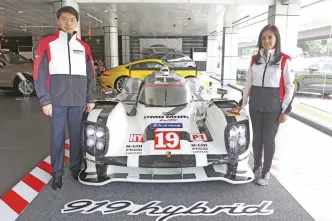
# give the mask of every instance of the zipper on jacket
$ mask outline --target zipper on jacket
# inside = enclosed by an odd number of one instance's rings
[[[268,60],[266,63],[263,75],[262,84],[261,90],[260,105],[260,109],[262,113],[263,110],[263,91],[265,76],[267,67],[269,63],[271,57],[271,53]]]
[[[69,69],[69,92],[70,106],[72,106],[72,83],[71,68],[71,64],[70,49],[70,45],[69,43],[71,38],[70,38],[68,34],[68,42],[67,40],[68,48],[68,53]]]

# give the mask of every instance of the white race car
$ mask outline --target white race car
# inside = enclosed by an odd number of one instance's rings
[[[243,111],[237,116],[233,116],[226,111],[230,108],[238,104],[234,101],[223,98],[212,98],[198,78],[192,78],[186,79],[175,73],[161,71],[146,77],[143,81],[131,78],[126,79],[122,92],[115,97],[97,101],[95,109],[85,116],[82,132],[82,136],[84,148],[84,167],[80,173],[79,180],[83,184],[99,186],[115,181],[159,183],[209,181],[221,180],[234,184],[240,184],[252,182],[254,175],[248,164],[249,157],[250,131],[248,117]]]

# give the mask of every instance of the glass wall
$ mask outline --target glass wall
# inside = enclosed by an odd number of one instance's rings
[[[324,1],[302,0],[302,5],[300,13],[300,17],[298,41],[298,55],[293,61],[296,74],[296,79],[295,83],[296,87],[296,93],[293,106],[293,112],[332,129],[332,99],[329,97],[332,93],[332,17],[331,15],[332,1]]]
[[[332,17],[331,15],[332,1],[302,0],[301,5],[299,21],[299,27],[297,49],[296,57],[292,58],[294,68],[296,75],[294,84],[296,87],[296,92],[293,104],[293,113],[297,114],[332,129],[332,36]],[[248,14],[250,19],[243,20],[246,22],[239,22],[239,44],[238,57],[237,80],[237,85],[242,87],[245,80],[245,76],[250,63],[250,58],[257,50],[257,43],[259,32],[267,23],[268,7],[256,7],[255,11],[246,5],[242,10],[243,15]]]

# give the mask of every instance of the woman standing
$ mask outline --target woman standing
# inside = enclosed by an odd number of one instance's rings
[[[294,86],[293,82],[295,76],[291,64],[290,56],[281,52],[280,34],[277,27],[273,25],[267,25],[261,30],[258,41],[258,45],[259,49],[257,53],[252,59],[246,78],[245,88],[243,90],[243,97],[238,106],[229,110],[232,112],[238,112],[247,105],[249,99],[249,112],[252,123],[253,135],[253,143],[254,167],[253,171],[255,174],[256,182],[260,185],[266,185],[269,179],[271,166],[275,150],[275,138],[278,130],[279,124],[286,121],[291,110],[291,105],[294,93]],[[262,157],[264,151],[264,164],[262,169]]]

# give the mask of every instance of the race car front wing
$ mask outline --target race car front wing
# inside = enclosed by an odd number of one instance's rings
[[[167,161],[154,159],[151,164],[145,164],[145,167],[129,167],[126,165],[113,161],[110,165],[110,161],[105,160],[95,163],[94,160],[85,158],[85,167],[81,172],[79,176],[79,181],[84,184],[88,185],[101,186],[111,182],[119,181],[126,182],[166,183],[194,182],[209,181],[224,181],[233,184],[238,184],[249,183],[254,179],[254,175],[248,164],[248,155],[246,158],[233,162],[229,159],[223,157],[223,155],[211,155],[207,165],[205,166],[194,165],[189,163],[188,158],[184,165],[180,160]]]

